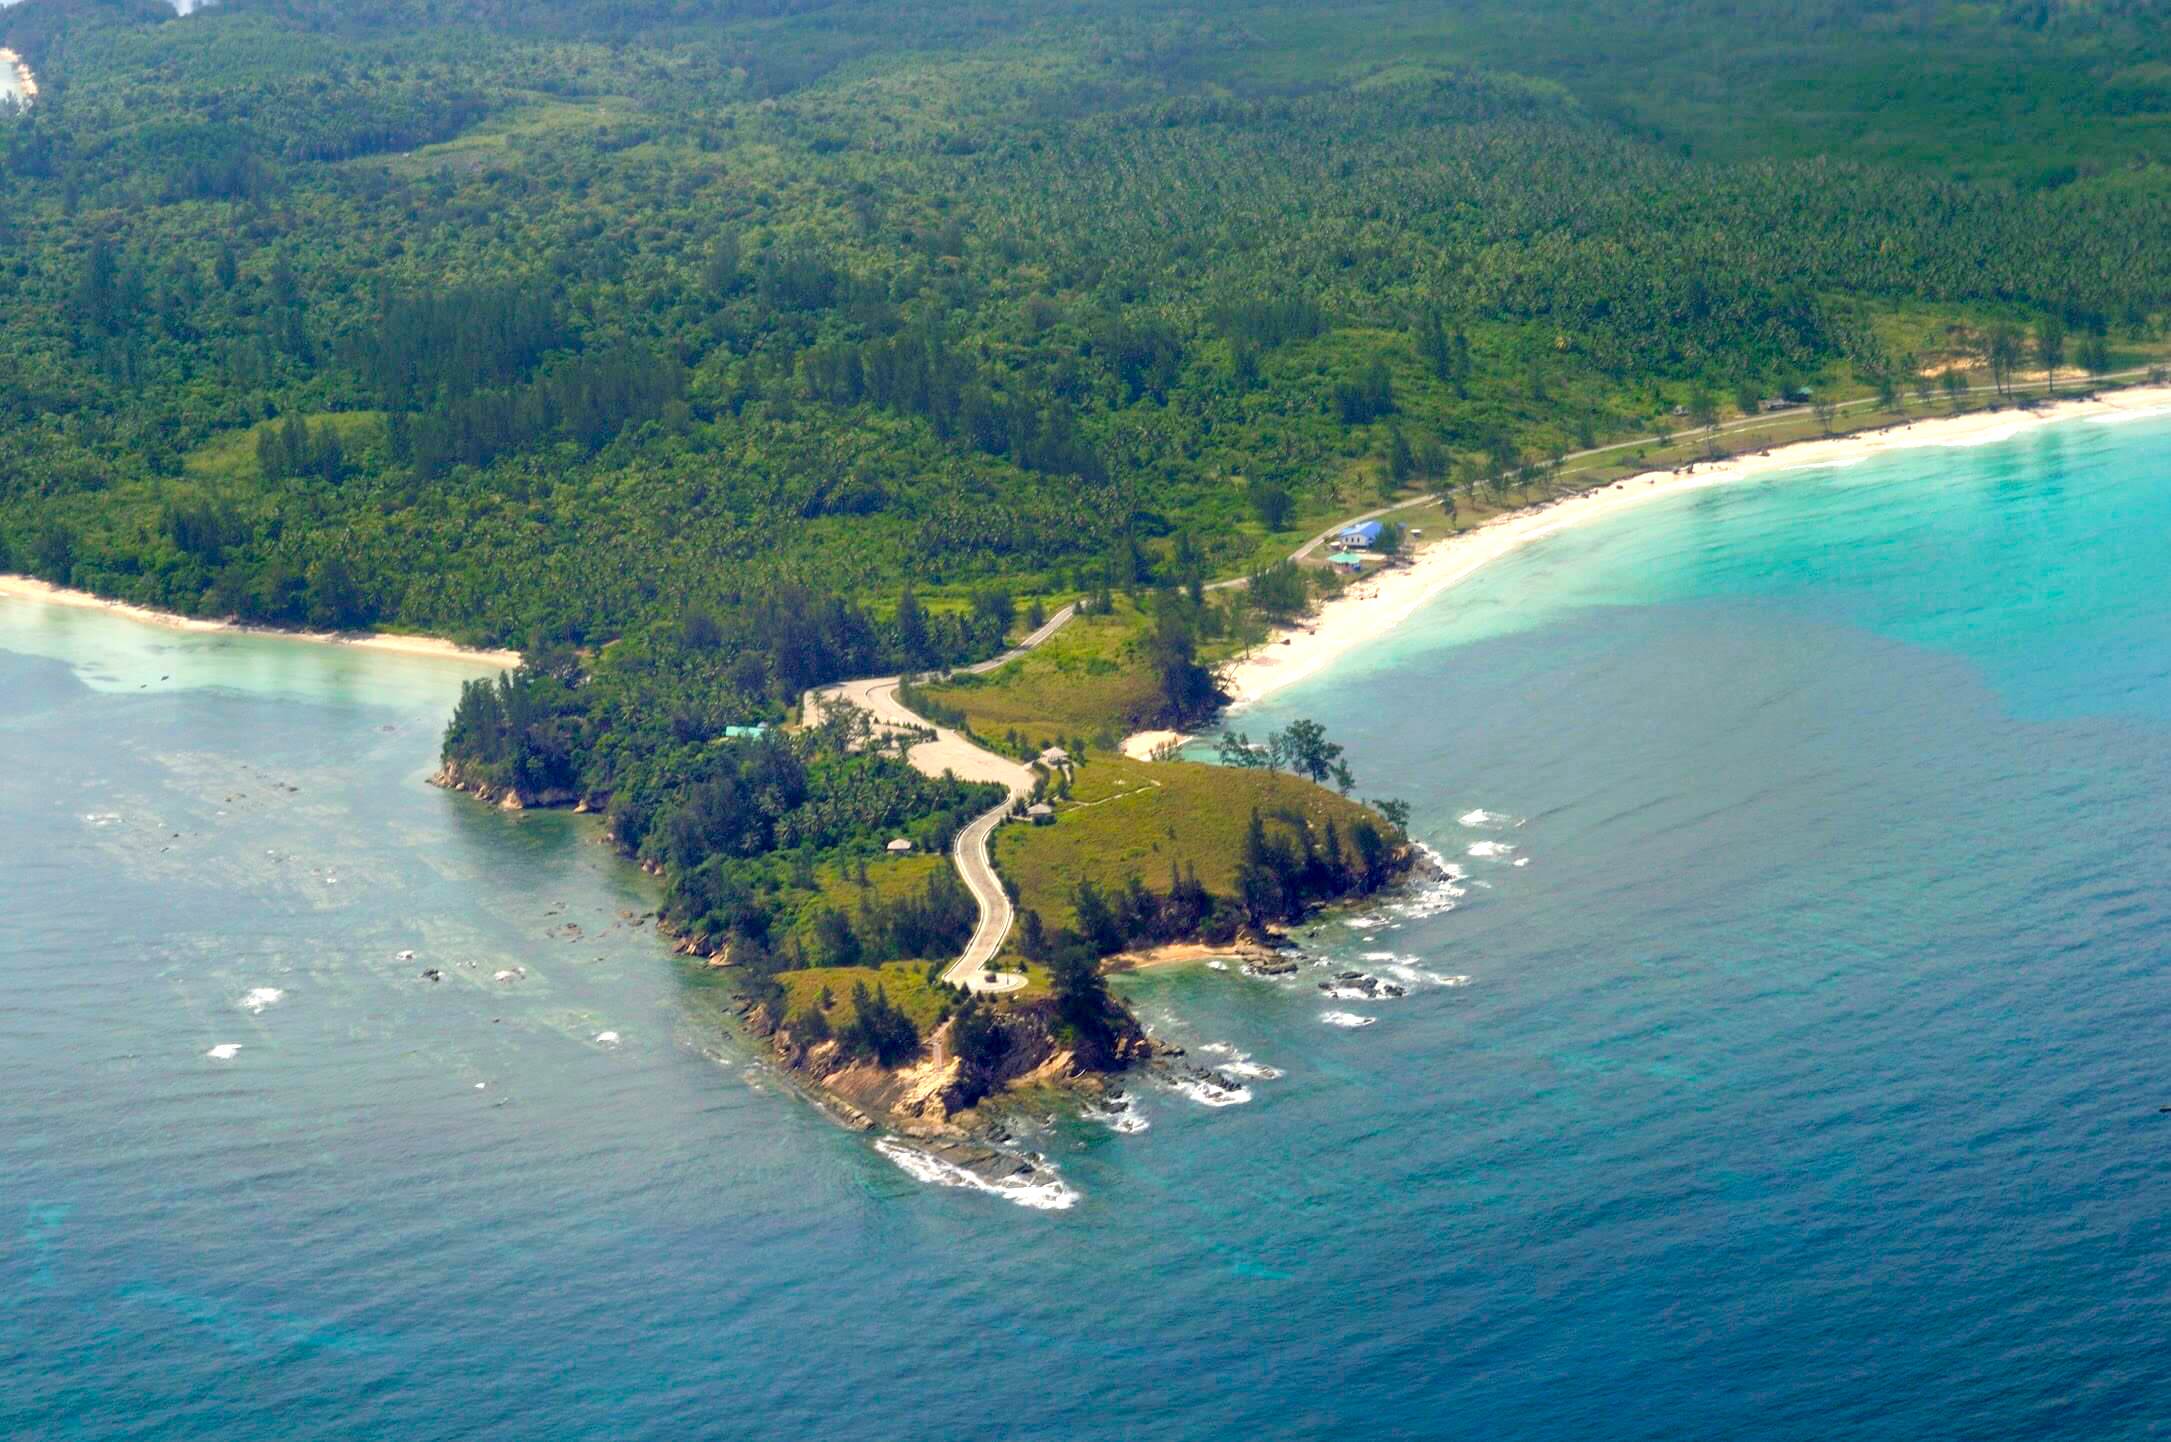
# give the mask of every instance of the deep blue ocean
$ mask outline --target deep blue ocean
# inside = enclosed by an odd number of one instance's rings
[[[1146,1085],[1136,1134],[1064,1119],[1037,1136],[1071,1190],[1066,1210],[921,1182],[784,1090],[717,1022],[717,999],[640,924],[649,883],[603,851],[587,817],[498,814],[423,785],[462,668],[271,640],[181,636],[92,614],[0,603],[0,1436],[35,1438],[2130,1438],[2171,1429],[2171,681],[2171,421],[2061,423],[1994,446],[1916,450],[1684,496],[1537,545],[1448,594],[1396,636],[1241,720],[1254,733],[1308,714],[1348,746],[1364,794],[1406,797],[1419,835],[1466,872],[1451,910],[1405,900],[1316,927],[1313,955],[1405,979],[1409,996],[1371,1003],[1201,967],[1122,983],[1157,1031],[1252,1073],[1247,1104],[1218,1107]]]

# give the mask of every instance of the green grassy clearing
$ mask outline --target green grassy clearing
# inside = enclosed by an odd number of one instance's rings
[[[183,474],[202,483],[255,483],[261,480],[257,448],[260,434],[284,424],[283,418],[220,434],[188,453],[182,460]],[[302,416],[311,427],[332,426],[350,455],[378,442],[383,435],[384,412],[369,410],[319,412]]]
[[[997,830],[993,851],[999,870],[1016,888],[1019,907],[1036,910],[1051,929],[1074,921],[1071,897],[1079,880],[1089,880],[1106,892],[1122,889],[1134,874],[1155,892],[1166,892],[1172,864],[1194,869],[1202,885],[1219,896],[1231,894],[1252,812],[1268,815],[1288,807],[1303,813],[1315,828],[1332,819],[1346,836],[1351,823],[1370,814],[1361,804],[1294,776],[1187,762],[1144,763],[1103,755],[1078,768],[1072,798],[1054,803],[1059,814],[1054,825],[1007,824]]]

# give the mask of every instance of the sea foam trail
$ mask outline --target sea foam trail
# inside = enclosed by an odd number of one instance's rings
[[[1412,955],[1376,951],[1361,954],[1364,961],[1377,964],[1382,973],[1410,986],[1427,985],[1446,987],[1458,987],[1470,984],[1469,975],[1440,973],[1417,965],[1422,958]]]
[[[1066,1210],[1075,1205],[1079,1193],[1050,1174],[1045,1180],[1030,1181],[1012,1178],[990,1181],[958,1165],[884,1137],[874,1143],[875,1149],[915,1180],[927,1184],[985,1192],[1032,1210]]]

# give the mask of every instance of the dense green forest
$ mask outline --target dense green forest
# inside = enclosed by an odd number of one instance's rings
[[[1385,490],[1489,473],[1805,385],[1833,395],[1890,389],[1934,366],[1979,367],[2004,329],[2064,329],[2091,370],[2158,353],[2171,291],[2171,21],[2142,0],[1419,0],[1366,4],[785,0],[230,0],[179,18],[152,0],[27,0],[0,12],[0,36],[39,72],[41,99],[0,123],[0,566],[168,609],[289,625],[405,628],[524,647],[536,662],[456,718],[447,753],[479,774],[607,801],[627,845],[668,870],[687,920],[746,932],[771,868],[861,845],[901,818],[955,816],[973,797],[813,742],[723,742],[726,727],[777,721],[818,680],[988,656],[1040,605],[1248,572],[1306,527]],[[1156,656],[1192,654],[1167,623]]]

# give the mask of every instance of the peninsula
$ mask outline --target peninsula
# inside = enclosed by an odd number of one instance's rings
[[[945,1126],[997,1086],[1128,1064],[1145,1046],[1103,973],[1177,947],[1267,948],[1294,917],[1391,884],[1424,855],[1380,779],[1309,722],[1250,736],[1241,707],[1381,629],[1489,557],[1579,518],[1769,465],[1755,452],[1903,443],[2158,379],[2171,349],[2162,200],[2165,21],[2148,6],[1868,7],[1878,44],[1773,0],[1686,9],[1663,47],[1634,7],[1480,0],[1419,21],[1242,1],[1205,13],[1113,0],[1001,12],[874,3],[487,6],[231,2],[181,15],[133,0],[26,0],[0,9],[8,72],[44,93],[0,121],[0,570],[59,602],[89,596],[176,619],[482,652],[502,674],[467,687],[445,732],[441,781],[504,805],[585,807],[665,888],[662,921],[686,952],[738,988],[779,1049],[869,1116]],[[2071,114],[2021,136],[1985,97],[2039,82]],[[1891,69],[1894,36],[1942,57],[1936,84]]]

